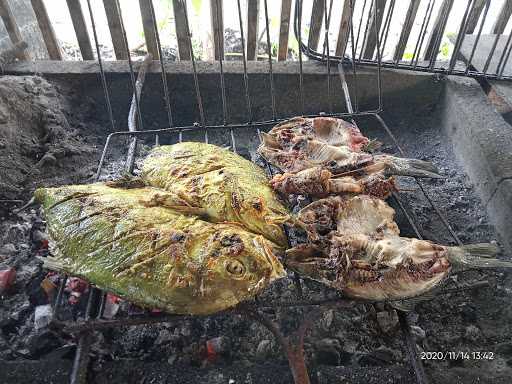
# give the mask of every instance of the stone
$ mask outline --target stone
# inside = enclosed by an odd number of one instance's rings
[[[178,355],[176,354],[172,354],[168,359],[167,361],[169,365],[173,365],[178,359]]]
[[[155,341],[156,346],[157,345],[168,344],[173,340],[172,335],[170,331],[166,329],[160,331]]]
[[[318,364],[336,366],[340,365],[341,361],[341,353],[342,349],[341,344],[338,339],[333,339],[325,338],[315,343],[315,359]]]
[[[416,341],[420,341],[426,338],[426,333],[421,327],[414,325],[410,327],[410,329],[411,333],[416,340]]]
[[[53,316],[53,310],[50,304],[45,304],[47,305],[40,305],[35,308],[35,312],[34,323],[35,329],[38,330],[45,328],[49,325],[52,320]]]
[[[261,359],[265,359],[271,354],[272,350],[272,343],[269,339],[265,339],[260,341],[257,347],[256,352],[256,356]]]
[[[331,327],[333,323],[334,319],[334,310],[330,309],[331,310],[327,310],[323,315],[321,322],[325,330],[329,330]]]
[[[383,311],[377,313],[377,322],[381,330],[385,333],[391,333],[395,331],[398,327],[399,322],[398,317],[396,310],[389,311]]]
[[[230,341],[227,337],[223,336],[218,337],[207,340],[206,347],[207,357],[209,361],[215,361],[218,357],[228,355],[230,351]]]
[[[1,248],[0,246],[0,254],[8,255],[12,255],[16,253],[17,251],[15,245],[10,243],[6,243],[8,244],[4,244]]]
[[[478,340],[481,336],[481,332],[479,328],[473,325],[470,325],[466,327],[464,337],[468,340],[473,341],[473,342]]]

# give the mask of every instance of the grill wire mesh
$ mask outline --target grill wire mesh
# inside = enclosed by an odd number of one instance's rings
[[[324,20],[325,37],[320,51],[311,46],[309,39],[305,42],[298,38],[300,48],[310,59],[322,61],[357,63],[362,66],[393,68],[451,75],[458,75],[495,80],[512,80],[512,74],[507,66],[512,50],[512,33],[505,34],[510,16],[504,6],[500,9],[494,8],[489,12],[492,5],[491,0],[469,0],[465,1],[443,0],[430,0],[421,3],[417,0],[411,0],[405,13],[396,11],[404,3],[393,0],[387,1],[357,0],[359,18],[353,19],[356,0],[347,0],[351,23],[347,41],[337,47],[335,55],[330,54],[329,44],[334,45],[329,36],[333,0],[321,0],[327,15]],[[445,30],[448,23],[455,25],[457,33],[449,38],[453,44],[453,50],[444,56],[439,55]],[[368,36],[373,28],[377,29],[380,47],[367,46]],[[402,27],[401,33],[395,46],[391,46],[390,30],[401,23]],[[484,27],[488,28],[493,23],[489,42],[490,49],[484,40]],[[300,30],[301,12],[296,12],[294,21],[296,34]],[[464,11],[461,19],[457,20],[454,6],[461,6]],[[412,54],[404,55],[407,43],[414,47]],[[394,53],[383,57],[387,48]],[[463,43],[466,48],[463,53]],[[297,5],[303,1],[298,0]]]
[[[191,57],[195,94],[200,121],[187,126],[173,126],[174,113],[171,109],[171,96],[168,91],[166,73],[158,29],[155,24],[155,36],[160,54],[160,62],[163,94],[169,126],[161,129],[144,130],[141,109],[136,109],[137,115],[138,131],[119,131],[112,133],[107,137],[95,179],[99,180],[106,163],[106,155],[118,138],[131,138],[132,141],[140,137],[153,138],[157,146],[162,135],[175,135],[180,143],[183,139],[183,133],[189,131],[202,132],[207,143],[209,132],[221,129],[229,133],[231,151],[237,152],[237,132],[241,129],[250,129],[259,135],[261,131],[291,116],[279,116],[276,105],[272,56],[270,50],[269,22],[267,0],[263,0],[264,13],[267,30],[266,36],[268,51],[268,76],[270,85],[272,120],[254,121],[252,103],[249,90],[251,86],[247,60],[245,52],[244,27],[240,0],[237,0],[237,12],[242,39],[243,79],[246,108],[246,122],[231,123],[228,113],[223,63],[222,57],[218,59],[219,69],[220,96],[222,100],[222,125],[209,125],[205,116],[196,61],[192,53]],[[358,68],[362,64],[369,64],[368,60],[336,57],[330,56],[328,39],[326,37],[324,53],[315,52],[302,43],[302,1],[296,1],[295,34],[301,45],[299,56],[300,107],[304,116],[305,106],[302,52],[325,63],[327,71],[326,81],[329,104],[329,110],[312,116],[338,116],[350,120],[355,124],[354,118],[365,115],[374,119],[398,149],[402,157],[407,155],[380,114],[382,110],[381,67],[389,65],[381,63],[381,39],[386,40],[386,36],[375,23],[372,28],[366,28],[365,34],[374,34],[376,51],[374,64],[378,95],[378,106],[374,109],[360,110],[357,95]],[[122,319],[109,320],[102,318],[106,297],[105,293],[93,287],[89,292],[84,318],[75,323],[62,323],[67,330],[79,332],[80,336],[71,377],[71,383],[83,383],[86,379],[91,332],[96,329],[128,325],[146,324],[181,319],[187,316],[165,315],[137,315]],[[406,350],[418,384],[427,382],[406,317],[401,311],[399,315]],[[88,11],[91,20],[99,68],[100,78],[104,93],[106,106],[112,129],[115,132],[115,126],[111,101],[97,36],[95,19],[91,6],[91,1],[87,0]],[[331,303],[339,298],[314,301],[303,300],[300,278],[295,277],[297,299],[291,302],[256,303],[257,308],[274,307],[315,306]],[[428,195],[420,181],[416,180],[420,190],[443,225],[457,244],[463,245],[446,218]],[[332,74],[338,71],[338,78],[343,91],[346,110],[333,111]],[[360,25],[356,35],[353,20],[353,2],[350,0],[349,39],[353,58],[357,57],[355,52],[360,31]],[[393,197],[419,239],[423,239],[420,229],[402,203],[399,194],[394,193]],[[130,56],[124,26],[121,18],[121,24],[130,72],[130,81],[134,91],[136,87],[136,76]],[[67,277],[61,281],[54,307],[56,320],[62,307],[63,295]],[[185,13],[185,23],[187,30],[189,49],[193,52],[192,43],[185,1],[181,0]],[[328,8],[324,7],[324,20],[328,37],[330,15]],[[347,83],[345,70],[352,78],[352,90]],[[126,165],[127,170],[133,169],[133,155]],[[134,100],[138,108],[140,101],[136,92],[134,92]],[[369,0],[369,7],[375,7],[378,0]],[[266,168],[271,177],[273,168],[267,163]],[[152,15],[155,11],[150,1]],[[215,41],[222,41],[218,35]],[[465,288],[458,286],[456,290]],[[394,11],[392,7],[389,16]]]

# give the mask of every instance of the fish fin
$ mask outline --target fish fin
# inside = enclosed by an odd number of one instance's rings
[[[361,152],[373,153],[377,150],[383,146],[383,143],[375,139],[371,139],[365,144],[361,147]]]
[[[496,245],[488,243],[482,243],[480,244],[473,244],[456,247],[447,247],[447,257],[452,264],[459,269],[470,269],[493,268],[512,268],[512,261],[499,260],[494,258],[500,250]]]
[[[423,294],[419,296],[410,298],[404,300],[394,301],[389,304],[394,308],[400,310],[404,312],[409,312],[413,311],[418,304],[435,299],[438,295],[438,290],[433,290]]]
[[[43,262],[43,268],[59,272],[66,272],[61,260],[57,258],[49,256],[45,257],[37,256],[37,258]]]
[[[410,176],[421,178],[430,178],[441,179],[446,177],[439,174],[439,171],[433,163],[426,161],[416,159],[400,158],[392,156],[386,156],[384,161],[385,163],[385,172],[387,175]]]

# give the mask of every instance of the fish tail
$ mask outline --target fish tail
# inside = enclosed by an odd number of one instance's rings
[[[455,266],[468,269],[493,268],[512,268],[512,262],[501,260],[495,258],[500,249],[496,245],[488,243],[483,243],[479,244],[474,244],[457,247],[447,247],[447,256],[450,262]]]
[[[386,170],[390,175],[409,176],[417,177],[422,178],[435,178],[437,179],[444,178],[439,172],[437,168],[433,163],[426,161],[416,159],[400,158],[390,156],[389,159],[386,159]]]

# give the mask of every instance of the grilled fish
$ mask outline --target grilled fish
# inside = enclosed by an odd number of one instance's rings
[[[441,177],[433,164],[425,161],[413,159],[404,159],[389,155],[373,155],[363,152],[370,141],[362,135],[358,128],[340,119],[319,117],[314,119],[294,118],[272,128],[268,134],[262,134],[263,142],[257,150],[266,160],[283,171],[293,173],[317,166],[321,166],[334,174],[346,173],[356,170],[363,174],[371,174],[381,171],[388,176],[395,175],[436,178]]]
[[[361,176],[355,174],[352,176],[335,176],[329,171],[322,167],[313,167],[294,173],[277,174],[271,179],[271,184],[274,189],[285,196],[289,194],[299,194],[315,198],[322,198],[330,195],[353,194],[364,194],[386,199],[393,191],[397,190],[393,176],[387,177],[382,171],[378,171],[372,174]]]
[[[287,251],[286,260],[287,266],[303,275],[340,290],[348,297],[375,301],[386,300],[400,300],[422,295],[440,284],[450,273],[453,269],[478,268],[512,268],[512,263],[493,258],[499,250],[494,244],[478,244],[453,247],[434,244],[429,241],[400,237],[398,228],[393,220],[394,210],[381,200],[365,196],[357,196],[349,199],[334,197],[316,201],[300,212],[299,219],[309,232],[310,243],[300,245]]]
[[[109,187],[103,184],[92,184],[38,189],[35,193],[35,198],[43,207],[52,243],[53,257],[43,258],[46,268],[68,273],[85,279],[100,288],[114,293],[141,306],[161,309],[171,313],[200,315],[213,313],[230,307],[257,294],[272,281],[285,275],[284,269],[275,255],[276,246],[261,235],[249,232],[241,225],[234,223],[209,223],[193,215],[185,215],[166,207],[155,205],[155,201],[166,200],[166,192],[150,188],[136,188],[126,189]]]
[[[163,189],[174,194],[187,204],[167,205],[175,210],[202,215],[209,221],[218,222],[238,222],[248,230],[262,235],[284,249],[287,245],[283,224],[289,217],[288,211],[271,187],[263,170],[253,163],[230,151],[208,144],[192,142],[185,142],[173,145],[156,147],[145,160],[142,167],[142,180],[146,185]]]

